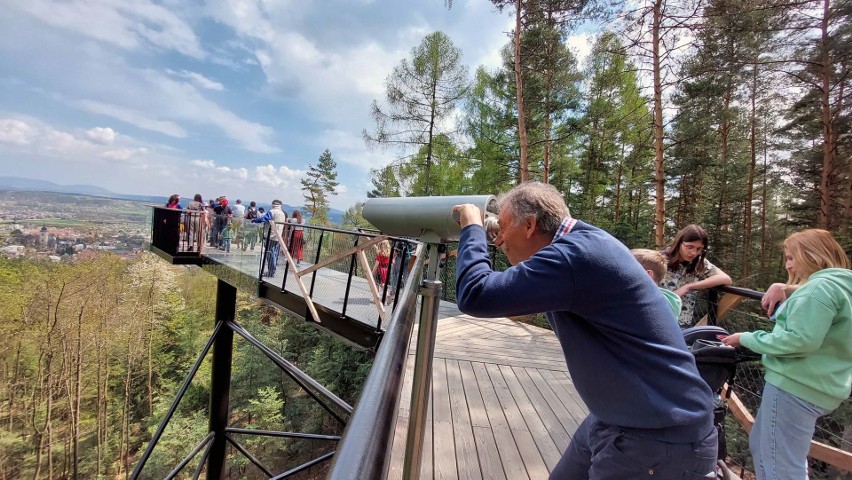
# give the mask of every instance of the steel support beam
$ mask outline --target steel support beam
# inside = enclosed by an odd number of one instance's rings
[[[225,459],[227,444],[226,430],[228,425],[229,397],[231,374],[233,339],[233,332],[231,328],[220,328],[235,319],[237,289],[233,286],[220,279],[217,283],[216,312],[216,324],[220,326],[219,334],[213,346],[212,359],[209,419],[209,431],[214,434],[208,457],[207,480],[219,480],[224,478]]]

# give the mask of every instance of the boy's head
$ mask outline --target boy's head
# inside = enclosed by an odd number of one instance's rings
[[[635,258],[642,266],[657,285],[664,279],[667,268],[667,262],[663,254],[657,251],[648,249],[632,249],[631,252]]]

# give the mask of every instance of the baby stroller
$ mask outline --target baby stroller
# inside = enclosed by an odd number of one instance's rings
[[[722,395],[722,388],[725,383],[732,387],[736,375],[737,364],[746,361],[750,361],[760,357],[748,350],[735,348],[723,344],[721,340],[730,334],[724,329],[717,326],[699,326],[684,330],[683,335],[690,352],[694,355],[699,373],[714,393],[714,424],[717,428],[719,445],[718,451],[717,478],[724,480],[741,480],[727,466],[724,461],[727,456],[727,450],[725,436],[725,416],[727,412],[727,405]]]

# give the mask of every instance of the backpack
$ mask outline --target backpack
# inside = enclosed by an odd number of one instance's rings
[[[258,218],[258,213],[256,208],[254,207],[248,207],[245,214],[245,218],[248,219],[253,219]]]

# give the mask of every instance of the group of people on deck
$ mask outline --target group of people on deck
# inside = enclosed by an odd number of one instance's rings
[[[225,195],[205,203],[201,194],[195,194],[192,202],[187,205],[186,210],[198,213],[188,217],[188,240],[190,251],[195,247],[196,239],[206,235],[209,246],[230,253],[232,242],[243,251],[252,250],[263,237],[264,230],[261,225],[276,224],[295,260],[301,264],[303,256],[304,217],[299,209],[293,210],[290,218],[282,209],[282,202],[276,199],[272,201],[269,211],[257,205],[256,201],[250,201],[247,207],[239,198],[232,205]],[[267,260],[267,274],[274,275],[280,249],[277,242],[273,242]],[[172,194],[165,205],[166,208],[183,210],[179,194]]]
[[[572,217],[561,193],[551,185],[527,181],[498,197],[499,233],[494,242],[513,266],[504,271],[494,271],[480,209],[474,204],[454,206],[461,229],[456,264],[456,296],[459,309],[469,315],[488,318],[544,313],[561,345],[572,381],[590,413],[575,431],[561,459],[551,472],[550,479],[716,479],[718,433],[713,417],[714,393],[700,375],[680,331],[696,324],[697,291],[733,283],[730,277],[706,258],[710,241],[706,230],[694,224],[681,229],[663,250],[629,250],[606,231]],[[721,340],[726,345],[748,348],[762,355],[766,383],[749,442],[757,480],[808,479],[807,456],[817,419],[837,409],[852,391],[852,272],[848,255],[828,230],[808,229],[791,234],[783,243],[787,282],[771,284],[760,302],[774,324],[771,331],[736,332]],[[187,210],[201,210],[211,232],[210,244],[219,246],[235,222],[244,225],[269,224],[291,245],[294,260],[301,262],[303,219],[298,209],[289,219],[279,199],[264,213],[252,203],[242,212],[222,197],[206,206],[198,194]],[[372,273],[379,286],[391,280],[390,242],[379,243]],[[264,275],[275,276],[279,252],[279,242],[272,242]],[[169,199],[168,208],[182,208],[176,195]]]
[[[560,461],[551,472],[550,479],[716,479],[718,433],[713,421],[714,394],[699,374],[679,328],[693,325],[697,290],[732,284],[729,276],[705,259],[709,242],[705,230],[693,224],[681,230],[663,251],[631,251],[607,232],[572,217],[561,193],[551,185],[526,181],[498,198],[500,231],[495,242],[513,266],[504,271],[493,271],[480,209],[471,203],[454,207],[461,229],[456,268],[456,299],[461,312],[483,318],[545,313],[562,347],[572,381],[590,413],[578,427]],[[771,285],[761,303],[775,323],[772,331],[738,332],[724,338],[724,344],[748,348],[763,355],[766,386],[749,442],[757,479],[807,479],[807,453],[817,418],[836,409],[852,391],[852,273],[848,256],[838,242],[826,230],[810,229],[792,234],[783,244],[789,281]]]

